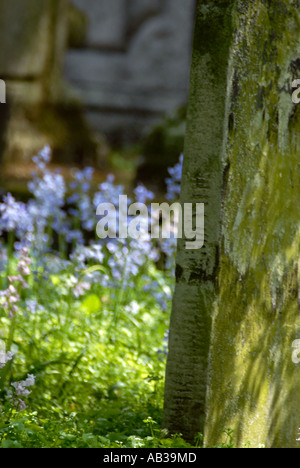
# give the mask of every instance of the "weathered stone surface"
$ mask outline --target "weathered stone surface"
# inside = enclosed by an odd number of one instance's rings
[[[88,32],[86,42],[87,45],[91,47],[106,48],[120,48],[124,47],[126,28],[126,14],[127,2],[123,0],[99,0],[73,0],[73,4],[79,9],[85,12],[89,21]]]
[[[6,80],[10,98],[17,103],[41,104],[42,100],[55,101],[59,99],[59,84],[61,80],[61,74],[66,41],[66,28],[67,0],[61,0],[42,0],[38,2],[34,0],[23,1],[19,0],[12,2],[8,0],[0,0],[0,77]]]
[[[152,0],[150,3],[149,0],[128,0],[128,22],[127,27],[130,32],[136,31],[140,26],[142,24],[148,19],[161,13],[167,4],[167,0]]]
[[[238,1],[235,17],[237,35],[233,44],[231,61],[233,82],[229,82],[228,90],[230,118],[225,124],[229,131],[226,147],[226,161],[228,169],[224,186],[221,256],[218,281],[219,291],[214,310],[209,370],[205,437],[206,445],[216,445],[225,440],[221,431],[232,428],[234,446],[241,447],[250,440],[252,448],[263,444],[268,448],[298,448],[300,412],[300,366],[292,360],[294,341],[299,338],[300,322],[299,281],[300,224],[300,181],[299,177],[300,145],[299,131],[300,119],[300,106],[293,103],[289,90],[296,68],[300,49],[299,30],[300,13],[297,2],[262,2],[258,0]]]
[[[8,0],[0,0],[0,78],[5,79],[7,87],[7,102],[5,109],[1,108],[0,141],[1,158],[4,165],[24,161],[30,161],[33,155],[46,144],[51,144],[55,154],[65,161],[80,160],[86,156],[90,157],[92,145],[89,132],[82,118],[82,109],[76,101],[70,103],[70,94],[62,79],[63,64],[67,38],[68,10],[68,0],[16,0],[12,3]]]
[[[188,88],[189,65],[195,0],[185,0],[183,8],[181,0],[110,0],[14,0],[0,0],[0,78],[5,79],[7,86],[9,112],[5,113],[7,121],[3,128],[14,132],[11,142],[3,145],[4,160],[12,160],[27,159],[41,141],[47,140],[55,147],[55,135],[68,135],[72,124],[68,122],[67,131],[57,113],[59,107],[67,108],[68,119],[72,114],[72,100],[74,99],[74,113],[80,121],[78,101],[82,100],[90,127],[100,135],[104,130],[107,136],[120,143],[135,141],[157,121],[162,114],[172,110],[186,100]],[[65,62],[64,57],[68,39],[72,47]],[[63,78],[71,82],[74,93],[66,85]],[[31,150],[26,135],[30,135],[33,145]],[[59,137],[59,147],[65,139]],[[57,121],[63,130],[58,132]],[[53,132],[48,128],[52,121]],[[82,153],[81,141],[79,153]],[[79,152],[74,148],[74,154]]]
[[[179,89],[184,96],[185,94],[185,87],[178,82],[178,88],[173,82],[173,89],[170,89],[171,83],[165,82],[169,72],[163,69],[163,63],[161,69],[162,75],[158,74],[155,69],[148,65],[146,60],[137,65],[135,59],[131,59],[136,69],[136,73],[128,68],[131,57],[127,57],[122,54],[113,55],[109,60],[102,54],[96,51],[88,51],[74,50],[69,53],[68,62],[68,74],[77,87],[77,92],[89,108],[109,109],[135,111],[145,111],[151,113],[162,113],[173,109],[180,102],[178,99]]]
[[[89,23],[88,17],[85,13],[74,6],[73,4],[69,3],[68,6],[68,47],[72,48],[73,47],[82,47],[86,42],[87,34]]]
[[[186,101],[188,90],[190,55],[195,4],[195,0],[186,0],[183,7],[181,0],[169,0],[151,2],[132,0],[122,2],[123,8],[117,8],[109,11],[106,0],[97,0],[97,10],[92,10],[93,1],[74,0],[74,4],[91,17],[89,37],[86,43],[86,48],[74,49],[68,53],[65,68],[67,77],[77,90],[87,107],[95,117],[97,111],[102,115],[109,113],[110,125],[106,125],[107,135],[114,135],[121,119],[118,115],[127,116],[124,120],[123,135],[143,134],[150,119],[154,121],[165,112],[170,112]],[[111,35],[105,34],[106,43],[100,41],[101,28],[100,24],[107,14],[111,15],[109,20]],[[118,43],[107,40],[114,34],[119,34],[121,49],[112,53],[111,48]],[[93,26],[97,13],[103,19]],[[99,36],[97,41],[91,38],[96,32]],[[97,119],[92,122],[95,128]],[[117,118],[114,124],[113,114]],[[132,129],[132,122],[137,122]],[[92,32],[94,26],[97,31]],[[123,22],[120,27],[121,17]],[[135,119],[131,118],[135,113]]]
[[[39,76],[45,71],[49,50],[51,17],[49,13],[49,8],[50,4],[49,0],[26,0],[14,0],[13,2],[6,0],[0,0],[0,75],[3,77],[34,77]]]

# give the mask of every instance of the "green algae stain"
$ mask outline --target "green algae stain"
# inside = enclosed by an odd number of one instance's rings
[[[292,8],[290,2],[264,2],[256,0],[251,2],[240,2],[241,10],[233,52],[233,66],[238,82],[238,96],[230,103],[234,123],[229,133],[227,152],[230,169],[224,207],[223,245],[219,278],[220,293],[215,308],[210,358],[206,442],[211,445],[220,442],[223,430],[229,427],[233,428],[236,445],[241,446],[249,440],[255,445],[264,444],[269,447],[298,447],[296,440],[300,421],[300,367],[292,363],[292,342],[299,336],[300,326],[299,302],[300,230],[300,135],[300,108],[295,108],[289,93],[291,78],[290,65],[298,56],[300,48],[299,33],[300,11]]]

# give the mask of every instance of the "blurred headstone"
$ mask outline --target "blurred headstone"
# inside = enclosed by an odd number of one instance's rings
[[[85,42],[78,47],[72,48],[67,55],[65,71],[66,76],[78,92],[86,106],[86,114],[91,127],[96,131],[104,132],[113,143],[120,144],[129,143],[137,140],[165,113],[173,111],[186,102],[188,92],[191,49],[196,0],[110,0],[72,0],[73,5],[86,15],[88,22],[88,32]]]
[[[53,148],[62,158],[71,159],[71,153],[77,153],[79,140],[78,131],[73,137],[74,125],[74,116],[77,126],[85,130],[79,102],[72,101],[67,85],[64,83],[62,73],[68,33],[68,0],[0,0],[0,78],[6,82],[7,88],[7,104],[0,107],[1,117],[1,164],[11,164],[30,161],[33,155],[46,144],[50,144]],[[84,152],[84,143],[87,139],[84,134],[81,151]],[[72,112],[68,110],[71,104]]]

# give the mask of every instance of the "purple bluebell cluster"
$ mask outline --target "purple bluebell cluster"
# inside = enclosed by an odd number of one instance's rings
[[[14,355],[11,351],[5,352],[5,350],[4,349],[0,349],[0,369],[4,368],[7,363],[13,359]]]
[[[48,165],[51,159],[51,152],[49,147],[45,147],[37,156],[33,158],[37,168],[37,172],[33,174],[33,179],[28,185],[29,191],[34,195],[34,199],[30,200],[28,204],[28,210],[35,228],[35,236],[30,240],[37,246],[39,251],[47,250],[51,241],[52,232],[63,235],[68,231],[68,227],[66,223],[66,214],[64,208],[66,192],[67,188],[64,179],[62,175],[58,173],[51,173],[48,169]]]
[[[25,246],[18,255],[18,261],[17,270],[18,274],[12,276],[8,276],[9,287],[5,290],[0,292],[0,303],[4,309],[7,311],[9,318],[13,318],[15,314],[19,312],[19,304],[21,299],[20,295],[20,291],[28,288],[27,279],[31,273],[31,269],[30,267],[32,262],[28,255],[28,250]]]
[[[11,385],[14,387],[16,395],[26,397],[32,392],[27,388],[33,386],[35,383],[35,376],[30,374],[29,374],[25,380],[18,382],[13,382]]]
[[[143,186],[144,185],[140,184],[135,188],[134,192],[136,200],[138,203],[142,203],[145,204],[154,199],[154,194]]]
[[[71,308],[75,304],[81,307],[86,299],[100,293],[98,288],[104,288],[102,298],[116,323],[116,317],[128,316],[133,323],[138,323],[137,319],[149,320],[143,311],[154,306],[165,312],[169,311],[172,289],[170,274],[174,271],[176,239],[152,239],[149,224],[149,210],[143,210],[138,217],[138,236],[116,237],[101,240],[93,236],[97,223],[96,207],[104,203],[111,203],[117,210],[117,227],[120,219],[131,224],[133,217],[128,214],[128,208],[133,202],[147,205],[154,200],[154,194],[139,184],[125,203],[126,213],[122,213],[118,198],[125,195],[123,186],[116,184],[112,174],[99,186],[94,194],[92,190],[93,169],[74,170],[71,182],[67,183],[60,172],[50,172],[51,150],[46,146],[33,160],[37,168],[28,187],[32,197],[26,204],[15,200],[11,194],[7,194],[0,204],[0,234],[2,241],[0,252],[0,279],[3,289],[0,293],[0,307],[9,326],[7,352],[0,350],[0,370],[15,358],[11,350],[15,351],[13,333],[21,315],[25,318],[32,317],[39,323],[40,317],[47,313],[48,299],[40,300],[39,283],[47,285],[44,290],[52,294],[52,285],[57,286],[58,294],[62,295],[66,307]],[[27,379],[14,382],[6,389],[0,380],[0,385],[7,393],[7,399],[19,410],[27,408],[23,398],[28,396],[35,380],[33,375],[28,375]],[[168,192],[167,200],[178,201],[182,168],[182,156],[175,168],[169,170],[170,176],[167,181]],[[160,353],[160,361],[167,355],[168,332],[166,333]],[[160,261],[161,267],[164,259],[167,271],[161,272],[155,263]],[[139,291],[139,296],[135,295],[135,289]]]
[[[24,203],[17,202],[11,194],[7,194],[3,199],[3,201],[0,205],[0,236],[5,232],[15,232],[18,238],[21,238],[28,233],[32,232],[34,228],[33,225],[33,220],[29,213],[28,208]]]
[[[111,274],[111,279],[115,282],[122,281],[124,285],[133,285],[133,280],[143,269],[149,261],[157,261],[162,251],[166,258],[166,267],[170,269],[174,267],[174,259],[176,244],[176,239],[164,239],[153,241],[149,233],[148,218],[141,221],[139,225],[139,238],[95,240],[89,243],[84,240],[92,236],[86,234],[95,231],[97,221],[96,210],[97,206],[103,203],[111,203],[117,208],[119,204],[119,196],[124,194],[124,187],[115,183],[114,176],[110,175],[105,182],[100,184],[97,191],[92,196],[91,189],[91,183],[93,176],[93,169],[88,167],[81,171],[75,170],[73,174],[73,179],[68,185],[60,172],[51,173],[49,169],[49,164],[51,160],[51,151],[49,147],[45,147],[38,155],[33,158],[36,168],[33,179],[29,184],[29,190],[33,197],[27,204],[16,201],[11,194],[6,195],[0,205],[0,235],[11,232],[15,237],[15,247],[20,250],[27,246],[30,250],[31,255],[41,261],[54,248],[53,239],[59,239],[59,246],[69,251],[71,261],[75,262],[80,269],[92,264],[105,264]],[[169,169],[170,176],[167,180],[168,193],[166,198],[171,201],[178,199],[180,191],[183,155],[175,168]],[[138,185],[133,192],[133,198],[127,198],[128,206],[133,202],[146,204],[154,199],[154,194],[142,185]],[[103,280],[108,281],[108,276],[102,273]],[[117,218],[121,215],[117,212]]]
[[[99,185],[99,191],[95,194],[94,199],[94,206],[95,208],[99,205],[103,203],[111,203],[116,206],[119,202],[119,196],[124,194],[124,187],[121,185],[115,185],[115,178],[112,174],[108,176],[106,181]],[[128,203],[132,203],[130,199],[128,199]]]
[[[156,260],[158,256],[158,251],[154,248],[149,234],[145,232],[145,236],[142,240],[130,239],[118,239],[113,242],[109,242],[106,247],[109,252],[109,257],[108,264],[111,270],[112,277],[115,282],[121,281],[124,285],[132,287],[134,286],[134,279],[147,263],[150,260]]]
[[[25,380],[16,382],[12,382],[11,385],[14,389],[14,391],[8,390],[7,393],[6,398],[12,401],[13,404],[16,409],[21,411],[26,409],[27,407],[25,403],[20,397],[25,398],[29,396],[31,392],[32,391],[27,389],[35,385],[35,376],[31,374],[28,374],[27,378]]]
[[[183,159],[184,157],[182,153],[179,160],[179,161],[173,168],[169,168],[168,170],[170,177],[166,179],[167,189],[167,198],[169,201],[173,201],[179,199],[181,190],[181,181],[182,175]]]
[[[90,232],[95,229],[95,216],[90,192],[91,188],[91,181],[93,177],[94,169],[89,167],[88,167],[81,171],[77,170],[73,173],[74,181],[70,183],[70,190],[71,194],[68,198],[67,201],[70,206],[68,210],[69,215],[78,220],[78,224],[82,226],[83,229]],[[68,232],[68,241],[76,241],[81,244],[83,241],[82,233],[80,229],[74,229]]]

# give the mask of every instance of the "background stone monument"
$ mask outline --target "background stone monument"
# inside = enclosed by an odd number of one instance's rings
[[[0,79],[5,80],[7,87],[7,104],[0,106],[0,154],[2,169],[8,164],[26,164],[31,161],[32,156],[47,143],[52,147],[55,160],[62,163],[97,164],[103,140],[120,147],[139,141],[162,116],[186,102],[188,91],[191,47],[196,0],[160,0],[0,0]]]
[[[77,90],[85,105],[87,120],[94,130],[104,132],[112,142],[128,143],[139,139],[163,114],[174,110],[187,101],[191,50],[196,0],[109,0],[72,0],[73,5],[86,16],[88,24],[86,38],[68,51],[65,66],[65,75]]]

